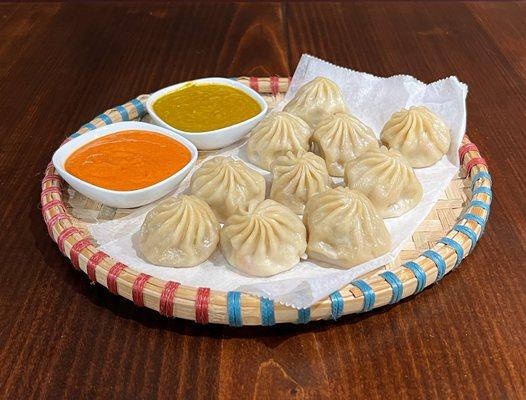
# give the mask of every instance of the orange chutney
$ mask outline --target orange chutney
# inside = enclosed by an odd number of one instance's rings
[[[188,164],[191,159],[191,153],[186,147],[177,141],[165,135],[154,132],[141,130],[127,130],[111,134],[95,140],[84,145],[72,153],[65,162],[66,171],[78,178],[94,185],[107,189],[119,191],[135,190],[147,187],[157,183],[171,176]]]

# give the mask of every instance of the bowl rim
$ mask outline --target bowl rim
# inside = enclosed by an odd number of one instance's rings
[[[198,151],[194,144],[187,139],[170,130],[160,126],[143,122],[135,121],[126,121],[124,122],[117,122],[110,125],[99,127],[83,134],[68,141],[58,148],[54,153],[52,157],[52,163],[59,174],[66,180],[72,180],[93,189],[105,194],[122,196],[143,194],[162,187],[170,181],[175,179],[181,175],[186,175],[193,167],[198,157]],[[126,130],[132,129],[143,130],[162,134],[171,138],[177,141],[188,149],[191,154],[191,159],[184,167],[168,177],[152,185],[139,189],[123,191],[108,189],[95,185],[73,175],[67,171],[63,165],[69,156],[81,147],[97,139]]]
[[[230,78],[216,77],[205,77],[182,82],[162,88],[152,93],[146,101],[146,108],[148,113],[154,121],[167,129],[172,130],[177,133],[182,135],[193,136],[215,135],[223,133],[248,124],[266,115],[268,109],[268,105],[264,98],[257,92],[248,86]],[[165,122],[155,111],[153,107],[154,103],[161,97],[177,90],[182,86],[193,83],[209,83],[224,84],[228,86],[234,87],[242,91],[258,102],[261,108],[260,112],[254,116],[248,119],[229,126],[209,131],[197,132],[189,132],[174,127]]]

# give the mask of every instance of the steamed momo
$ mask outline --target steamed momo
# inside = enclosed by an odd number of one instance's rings
[[[247,205],[249,201],[254,200],[260,201],[264,200],[266,187],[264,177],[257,172],[250,168],[243,162],[230,157],[222,157],[218,156],[204,162],[200,168],[192,175],[190,186],[190,192],[208,203],[219,221],[222,222],[234,213],[238,207],[243,207]]]
[[[344,102],[341,90],[335,82],[323,77],[318,77],[299,88],[299,89],[292,100],[284,107],[284,110],[301,118],[315,128],[321,120],[332,114],[340,112],[346,112],[346,108]]]
[[[276,158],[285,154],[289,151],[308,150],[309,146],[309,140],[312,134],[312,130],[306,122],[299,118],[286,112],[276,112],[270,114],[257,125],[253,130],[248,140],[247,149],[247,155],[249,160],[256,165],[266,170],[270,170],[270,165]]]
[[[321,122],[315,130],[311,140],[314,153],[319,154],[325,161],[330,175],[340,177],[344,175],[344,167],[347,162],[354,159],[367,150],[374,148],[378,148],[378,142],[372,129],[350,114],[344,113],[338,113],[328,117]]]
[[[202,200],[194,196],[183,195],[176,197],[171,197],[161,202],[148,213],[140,230],[139,239],[139,247],[145,259],[151,263],[158,265],[170,267],[186,267],[198,265],[207,259],[215,250],[219,241],[220,226],[210,207]]]
[[[423,189],[408,161],[404,158],[398,150],[382,148],[365,152],[361,156],[347,164],[345,171],[345,182],[352,189],[358,190],[369,198],[382,218],[397,217],[414,208],[422,198]]]
[[[401,110],[393,114],[390,119],[385,125],[381,133],[381,141],[389,147],[397,149],[406,157],[414,168],[418,168],[430,166],[436,163],[442,156],[448,152],[450,146],[451,138],[450,130],[440,118],[426,107],[421,106]]]
[[[286,155],[278,158],[272,165],[272,171],[273,177],[270,195],[271,199],[275,200],[289,208],[297,214],[302,214],[306,203],[309,198],[331,187],[332,181],[328,173],[324,160],[318,156],[312,153],[301,150],[295,154],[289,151]]]
[[[299,217],[286,207],[269,199],[262,202],[253,201],[228,219],[221,230],[220,239],[221,251],[230,264],[248,274],[258,276],[270,276],[290,269],[296,265],[304,254],[307,245],[306,240],[306,229]]]
[[[339,187],[334,189],[330,189],[311,198],[307,203],[304,215],[304,221],[307,227],[309,237],[307,251],[309,258],[336,265],[345,268],[349,268],[370,260],[387,253],[391,246],[391,239],[383,221],[368,198],[359,192],[343,187]]]

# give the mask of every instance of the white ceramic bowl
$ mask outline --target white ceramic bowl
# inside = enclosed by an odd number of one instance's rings
[[[203,78],[170,86],[151,94],[146,103],[146,107],[150,115],[156,124],[171,130],[182,136],[192,142],[199,150],[207,150],[223,148],[241,139],[264,117],[268,110],[268,106],[264,99],[255,91],[245,85],[231,79],[223,78]],[[180,87],[189,83],[208,84],[221,84],[231,86],[242,91],[254,99],[261,107],[261,112],[255,116],[247,120],[234,125],[212,131],[195,133],[191,132],[182,131],[169,125],[158,116],[153,109],[153,105],[160,97],[176,90]]]
[[[167,129],[155,125],[139,122],[119,122],[84,133],[61,146],[53,155],[52,162],[57,171],[64,180],[77,191],[96,201],[112,207],[121,208],[135,208],[153,202],[173,191],[190,171],[195,164],[198,154],[196,147],[189,141]],[[76,149],[94,140],[124,130],[144,130],[159,133],[170,137],[182,144],[191,152],[191,161],[179,171],[162,181],[148,187],[131,191],[118,191],[105,189],[84,181],[72,175],[65,170],[64,166],[67,159]]]

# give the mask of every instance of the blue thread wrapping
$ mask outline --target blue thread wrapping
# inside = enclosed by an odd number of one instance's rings
[[[389,304],[393,304],[398,302],[401,298],[403,293],[403,282],[399,279],[397,275],[390,271],[386,271],[380,274],[390,285],[392,289],[392,296]]]
[[[129,102],[132,104],[133,104],[136,109],[138,116],[138,118],[142,118],[146,113],[146,111],[144,105],[137,99],[133,99]]]
[[[366,312],[372,309],[374,305],[375,301],[375,296],[376,298],[374,291],[365,281],[361,280],[358,280],[351,282],[354,286],[358,288],[362,291],[364,298],[364,304],[362,309],[361,312]]]
[[[473,197],[478,194],[483,193],[489,196],[490,200],[491,203],[492,199],[492,192],[490,188],[489,187],[481,186],[476,188],[472,191],[472,195]]]
[[[480,179],[485,179],[483,178],[490,180],[490,183],[492,179],[490,174],[489,173],[484,171],[480,171],[472,177],[472,189],[473,189],[476,182]]]
[[[477,242],[477,236],[475,232],[473,230],[466,226],[462,225],[456,225],[451,229],[460,232],[464,234],[470,238],[471,241],[470,254],[473,250]]]
[[[80,132],[76,132],[72,134],[71,133],[70,138],[75,138],[81,135]]]
[[[120,113],[122,120],[123,121],[127,121],[129,120],[129,116],[128,112],[124,106],[122,105],[118,106],[114,109],[116,110]]]
[[[344,302],[340,292],[336,291],[330,295],[331,305],[331,315],[334,320],[336,320],[343,314]]]
[[[96,126],[95,125],[91,123],[88,123],[84,125],[83,124],[82,128],[87,128],[85,129],[91,130],[96,129]]]
[[[97,118],[101,119],[106,125],[108,125],[112,124],[112,121],[110,117],[105,114],[100,114]]]
[[[458,266],[464,257],[464,250],[460,244],[456,241],[448,237],[444,237],[439,240],[439,242],[444,244],[454,249],[456,253],[457,257],[455,264],[455,267],[459,267]]]
[[[275,324],[274,304],[273,300],[265,298],[260,298],[260,308],[262,325],[265,326],[271,326]]]
[[[236,291],[230,291],[227,295],[227,308],[229,324],[236,327],[240,327],[243,325],[242,320],[241,310],[240,297],[241,293]]]
[[[304,324],[309,322],[310,320],[310,308],[301,308],[303,309],[298,309],[298,318],[297,322],[301,324]]]
[[[475,214],[471,213],[467,213],[463,215],[462,218],[470,221],[474,221],[481,226],[481,227],[483,231],[486,223],[486,220],[483,218]]]
[[[415,293],[419,293],[420,292],[425,288],[426,282],[426,275],[424,271],[421,267],[421,266],[416,263],[412,261],[409,261],[402,265],[411,270],[415,276],[417,280],[417,286],[415,292]]]
[[[472,200],[470,203],[469,207],[478,207],[483,208],[488,214],[490,211],[490,207],[488,204],[481,200]]]
[[[427,250],[421,254],[423,255],[423,256],[428,258],[434,262],[437,267],[438,271],[437,276],[437,280],[441,280],[445,274],[446,270],[446,263],[444,259],[440,254],[433,250]]]

